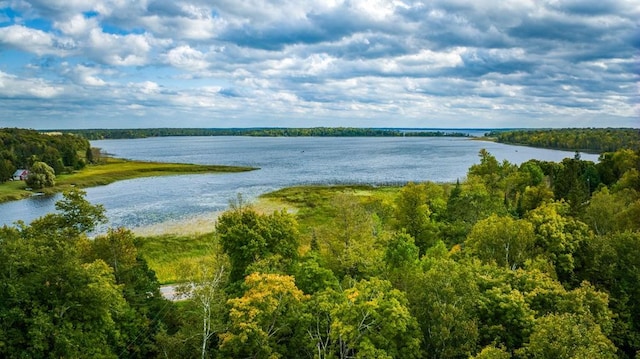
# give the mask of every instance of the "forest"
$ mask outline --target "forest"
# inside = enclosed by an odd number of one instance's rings
[[[484,149],[479,154],[479,163],[470,167],[465,180],[455,183],[410,183],[402,187],[291,187],[266,195],[295,209],[262,213],[239,197],[217,220],[216,229],[203,244],[207,258],[182,267],[178,289],[185,300],[172,303],[160,296],[158,279],[145,256],[144,240],[125,228],[112,228],[105,234],[90,238],[91,231],[105,219],[103,207],[86,202],[82,191],[72,190],[56,205],[58,211],[26,224],[0,228],[0,358],[87,357],[110,358],[428,358],[635,358],[640,351],[640,150],[622,149],[601,155],[599,163],[581,160],[578,155],[558,163],[533,160],[518,165],[499,161]],[[181,248],[164,249],[164,255],[174,256]]]
[[[7,182],[18,168],[29,169],[34,163],[39,162],[45,163],[54,170],[56,175],[69,172],[83,168],[93,157],[88,139],[72,134],[64,134],[59,132],[43,133],[34,130],[10,128],[0,128],[0,183]]]
[[[494,131],[487,133],[487,136],[495,138],[498,142],[512,144],[555,149],[579,151],[596,153],[611,152],[624,148],[636,150],[640,149],[640,129],[624,128],[569,128],[565,129],[550,129],[534,130],[530,129],[522,130]]]
[[[243,136],[266,137],[308,137],[312,136],[321,137],[398,137],[405,136],[438,137],[446,136],[451,137],[467,137],[466,133],[453,131],[409,130],[403,131],[394,129],[359,128],[341,127],[317,127],[315,128],[201,128],[166,128],[124,129],[97,129],[75,130],[59,130],[63,132],[80,135],[90,140],[113,139],[124,139],[171,136]]]

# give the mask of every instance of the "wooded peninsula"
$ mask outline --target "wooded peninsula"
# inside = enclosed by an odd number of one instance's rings
[[[94,238],[88,235],[106,219],[102,205],[89,203],[80,189],[67,190],[54,212],[29,223],[0,229],[0,357],[203,358],[444,358],[506,359],[637,358],[640,349],[640,149],[619,147],[601,154],[598,163],[582,160],[579,155],[556,162],[530,160],[519,165],[497,160],[490,152],[480,150],[478,163],[469,168],[465,180],[455,183],[412,183],[399,187],[339,186],[292,187],[267,194],[256,204],[246,204],[240,196],[217,218],[214,232],[196,235],[180,234],[140,237],[125,228],[114,228]],[[182,301],[169,301],[160,294],[160,284],[173,283]],[[261,211],[264,201],[281,208],[275,211]]]

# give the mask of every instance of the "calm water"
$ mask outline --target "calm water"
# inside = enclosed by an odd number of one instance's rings
[[[86,190],[88,201],[106,206],[110,226],[124,226],[133,228],[189,218],[225,209],[230,201],[239,193],[249,200],[261,194],[288,186],[303,184],[369,183],[378,184],[428,180],[440,182],[451,181],[464,177],[470,165],[479,162],[478,151],[484,147],[499,160],[506,160],[518,164],[533,158],[542,160],[559,161],[575,154],[570,152],[511,146],[462,138],[348,138],[306,137],[287,138],[231,137],[166,137],[145,139],[92,141],[92,145],[118,157],[150,161],[234,165],[260,167],[258,171],[230,174],[209,174],[173,176],[128,180]],[[20,220],[27,222],[54,210],[54,204],[61,196],[37,196],[20,201],[0,204],[0,226]],[[583,154],[581,158],[596,161],[597,155]]]

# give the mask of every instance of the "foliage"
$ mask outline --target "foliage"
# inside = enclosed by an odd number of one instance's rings
[[[508,217],[500,217],[492,215],[486,219],[480,221],[475,224],[466,240],[466,248],[472,256],[476,257],[483,261],[496,263],[497,265],[515,269],[523,266],[526,260],[534,257],[533,249],[534,243],[534,233],[533,226],[529,222],[522,220],[518,220]]]
[[[602,332],[597,324],[573,314],[564,314],[556,315],[552,314],[539,319],[534,327],[528,343],[519,352],[523,358],[558,359],[601,358],[616,358],[615,352],[616,348]]]
[[[275,274],[252,273],[246,277],[244,283],[246,290],[242,297],[229,300],[230,309],[229,314],[229,329],[220,335],[221,342],[220,347],[221,352],[227,357],[281,358],[294,356],[298,349],[298,340],[302,337],[300,321],[302,304],[307,298],[295,285],[293,277]]]
[[[263,259],[270,255],[278,254],[289,261],[297,259],[299,246],[297,224],[294,218],[284,211],[274,213],[270,215],[261,215],[250,207],[240,206],[220,216],[216,225],[216,230],[219,236],[222,248],[229,257],[231,267],[229,275],[229,279],[232,283],[240,281],[244,278],[248,266],[258,260]]]
[[[519,130],[499,131],[490,132],[487,136],[495,137],[498,142],[525,145],[536,147],[596,152],[600,153],[605,152],[613,152],[622,149],[627,149],[640,150],[640,131],[637,129],[615,128],[568,128],[566,129]]]
[[[403,293],[396,289],[392,289],[391,283],[375,278],[358,282],[354,287],[344,291],[343,300],[338,302],[331,312],[333,318],[330,337],[337,344],[338,358],[416,358],[420,356],[420,336],[417,323],[415,319],[408,310],[407,301]]]
[[[37,161],[33,163],[26,179],[26,184],[31,187],[35,189],[41,189],[47,187],[51,187],[55,185],[55,178],[56,178],[54,170],[49,166],[46,163]]]
[[[32,130],[9,128],[0,128],[0,183],[7,181],[16,169],[20,168],[29,169],[37,162],[43,162],[53,169],[56,174],[64,173],[83,168],[87,161],[85,155],[90,146],[88,141],[82,137],[71,134],[55,133],[42,133]]]
[[[158,311],[167,307],[159,295],[157,283],[142,261],[133,258],[135,252],[128,234],[122,231],[110,232],[106,238],[100,238],[95,242],[88,241],[85,232],[96,225],[84,220],[102,212],[99,208],[88,205],[80,193],[68,194],[59,208],[61,213],[51,214],[34,221],[30,226],[22,224],[17,228],[3,227],[0,231],[0,297],[0,356],[8,358],[35,357],[87,357],[112,358],[121,357],[142,358],[155,354],[154,329],[160,325]]]

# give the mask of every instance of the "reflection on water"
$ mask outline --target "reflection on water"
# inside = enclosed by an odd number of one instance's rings
[[[216,137],[166,137],[144,139],[95,141],[91,144],[119,157],[150,161],[234,165],[260,167],[260,170],[245,173],[187,175],[134,179],[87,189],[88,201],[106,206],[110,226],[143,227],[165,222],[187,220],[225,209],[230,201],[239,193],[250,200],[264,193],[288,186],[303,184],[366,183],[373,184],[404,183],[411,181],[425,181],[448,182],[464,177],[469,166],[478,162],[478,151],[484,147],[500,161],[505,160],[518,164],[533,158],[542,160],[559,161],[566,157],[573,157],[573,152],[528,148],[460,138],[330,138],[298,137],[294,138]],[[54,210],[54,204],[61,196],[40,196],[0,205],[0,225],[22,220],[27,222]],[[583,159],[596,161],[597,155],[581,154]]]

